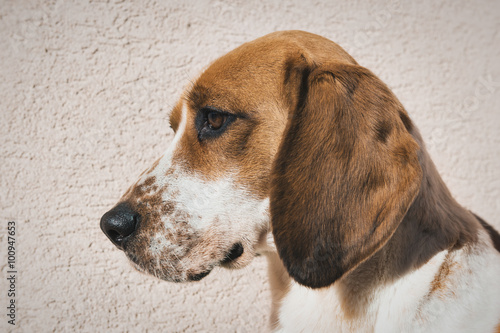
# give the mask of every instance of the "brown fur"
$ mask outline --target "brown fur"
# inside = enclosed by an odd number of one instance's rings
[[[348,299],[355,291],[359,298],[375,284],[397,278],[422,265],[440,251],[447,249],[452,251],[476,240],[479,224],[473,215],[457,204],[442,181],[425,148],[421,137],[403,107],[385,84],[368,70],[360,66],[338,45],[320,36],[298,31],[274,33],[245,44],[217,60],[201,75],[183,97],[187,110],[187,126],[173,158],[179,166],[208,179],[215,179],[233,172],[239,183],[259,198],[270,197],[272,227],[279,254],[291,276],[300,283],[312,287],[328,286],[338,280],[346,300],[344,304],[354,314],[364,310]],[[200,140],[194,123],[197,113],[203,107],[211,107],[234,114],[237,118],[223,135],[214,140]],[[170,124],[175,131],[179,125],[182,111],[180,102],[171,113]],[[126,194],[137,197],[143,195],[141,188]]]
[[[294,43],[282,62],[282,101],[288,121],[277,155],[272,173],[271,204],[272,226],[279,253],[291,275],[299,282],[312,287],[327,286],[348,272],[354,286],[361,277],[366,282],[366,272],[378,271],[374,282],[395,278],[426,263],[433,255],[445,249],[453,250],[476,240],[478,224],[471,215],[456,203],[442,181],[427,153],[421,138],[404,109],[388,88],[369,71],[359,66],[336,45],[323,39],[314,41],[316,45],[314,50],[295,40],[297,34],[272,43],[287,45],[291,39]],[[260,60],[257,54],[262,41],[256,40],[251,61]],[[383,262],[386,269],[373,269]],[[348,289],[349,279],[343,279],[344,286]],[[277,63],[272,56],[267,56],[269,62]],[[273,91],[274,87],[267,87],[266,91]],[[262,94],[254,94],[257,101]]]
[[[176,132],[181,121],[182,109],[181,110],[182,104],[179,102],[178,102],[171,112],[169,119],[170,127],[174,130],[172,131]]]
[[[387,86],[368,70],[360,66],[338,45],[320,36],[298,31],[276,32],[245,44],[215,61],[188,89],[170,115],[170,125],[174,131],[178,131],[185,106],[187,114],[185,130],[173,153],[174,168],[211,180],[230,175],[255,198],[270,198],[271,227],[279,254],[269,253],[269,270],[273,308],[271,316],[272,327],[278,327],[278,309],[290,286],[291,278],[306,286],[318,288],[336,284],[344,317],[355,320],[366,313],[376,287],[389,283],[420,267],[441,251],[448,250],[448,255],[430,286],[429,295],[446,293],[450,276],[456,267],[450,260],[456,250],[477,242],[478,229],[482,227],[489,232],[495,246],[500,250],[500,236],[491,226],[463,208],[455,201],[440,177],[426,150],[421,136],[403,107]],[[199,280],[215,266],[240,267],[249,263],[255,254],[256,244],[248,240],[237,239],[244,247],[244,254],[233,263],[223,263],[232,243],[221,228],[209,228],[203,232],[195,230],[189,223],[192,218],[165,195],[169,184],[150,178],[128,189],[122,199],[142,218],[135,232],[123,245],[128,256],[140,269],[165,280],[176,281]],[[201,140],[195,123],[198,112],[208,106],[231,114],[237,117],[222,135],[214,139]],[[269,230],[265,226],[255,232],[265,238]],[[172,224],[167,229],[162,221],[163,216]],[[159,160],[146,172],[151,172],[158,166]],[[215,219],[211,226],[220,225],[221,220]]]
[[[417,193],[421,175],[417,154],[418,146],[405,127],[399,116],[404,110],[386,86],[367,70],[355,65],[330,63],[311,69],[305,88],[307,97],[294,110],[276,159],[271,192],[271,211],[274,237],[281,257],[290,274],[300,283],[313,287],[327,286],[355,267],[384,245],[396,229]]]
[[[275,33],[243,45],[219,59],[205,71],[186,94],[188,109],[187,125],[176,160],[181,161],[185,167],[211,179],[236,170],[239,182],[260,198],[271,196],[272,227],[280,255],[291,275],[299,282],[312,287],[327,286],[350,271],[353,278],[366,275],[358,270],[372,271],[372,266],[388,261],[388,270],[379,273],[380,277],[386,279],[419,267],[439,251],[459,247],[476,239],[477,221],[454,201],[429,158],[419,134],[401,104],[388,88],[368,70],[360,66],[336,44],[324,38],[303,32],[292,31]],[[219,139],[198,141],[194,120],[198,109],[209,106],[238,115],[237,119]],[[174,112],[172,118],[179,119],[178,112]]]
[[[276,33],[243,45],[217,60],[202,74],[185,95],[188,108],[188,115],[186,131],[175,159],[182,161],[186,169],[192,170],[209,179],[215,179],[232,171],[237,171],[238,181],[260,198],[269,197],[270,176],[273,160],[278,148],[287,121],[289,107],[284,95],[283,76],[288,67],[292,73],[296,69],[288,60],[301,59],[301,53],[296,52],[307,48],[311,52],[313,61],[335,60],[352,63],[356,62],[337,45],[322,37],[308,33],[291,31]],[[216,140],[199,141],[194,124],[194,119],[198,111],[206,105],[238,115],[238,119],[229,127],[226,133]],[[174,111],[171,118],[179,119],[179,111]],[[171,120],[173,126],[177,121]]]

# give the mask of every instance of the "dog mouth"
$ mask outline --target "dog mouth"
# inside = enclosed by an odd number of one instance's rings
[[[208,275],[212,270],[210,268],[210,270],[189,276],[189,281],[194,281],[192,282],[199,281]]]
[[[239,242],[235,243],[227,253],[225,257],[221,262],[221,265],[224,266],[230,265],[232,263],[242,255],[244,251],[243,245]]]
[[[239,242],[235,243],[227,253],[224,258],[220,263],[221,267],[231,268],[232,263],[239,258],[243,254],[244,250],[244,249],[243,245]],[[188,279],[190,280],[188,281],[199,281],[211,273],[212,269],[210,269],[203,272],[196,274],[190,275]]]
[[[233,244],[231,248],[227,251],[222,260],[216,263],[206,266],[201,271],[195,272],[189,270],[182,272],[184,270],[166,270],[157,265],[150,265],[155,260],[145,260],[140,256],[135,255],[133,251],[125,251],[129,259],[139,271],[151,274],[163,280],[174,282],[191,282],[200,281],[211,273],[214,267],[219,266],[230,269],[238,268],[237,260],[244,254],[244,247],[241,241]]]

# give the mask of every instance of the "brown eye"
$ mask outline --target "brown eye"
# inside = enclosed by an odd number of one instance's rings
[[[207,123],[210,128],[210,129],[217,130],[221,128],[224,124],[227,118],[227,116],[221,113],[213,111],[212,111],[207,114]]]
[[[195,120],[195,126],[198,132],[198,138],[200,141],[203,140],[216,138],[223,134],[231,123],[237,119],[237,116],[231,113],[225,111],[221,111],[209,106],[200,109],[197,114]]]

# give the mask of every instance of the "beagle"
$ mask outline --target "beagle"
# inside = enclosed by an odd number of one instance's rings
[[[371,72],[361,66],[338,45],[320,36],[300,31],[285,31],[273,33],[241,46],[215,61],[184,93],[170,115],[170,123],[175,135],[170,147],[123,196],[118,204],[101,218],[100,226],[113,243],[126,254],[137,269],[167,281],[181,282],[201,280],[216,267],[239,268],[247,266],[258,253],[268,258],[272,300],[271,327],[277,332],[500,332],[500,236],[492,227],[456,202],[443,182],[426,150],[421,136],[402,105],[387,86]]]

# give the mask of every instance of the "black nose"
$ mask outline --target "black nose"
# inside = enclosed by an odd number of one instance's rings
[[[126,239],[133,234],[137,227],[140,219],[140,215],[132,209],[128,203],[122,202],[103,215],[100,222],[100,226],[103,231],[113,243],[121,249],[123,249],[123,245]]]

